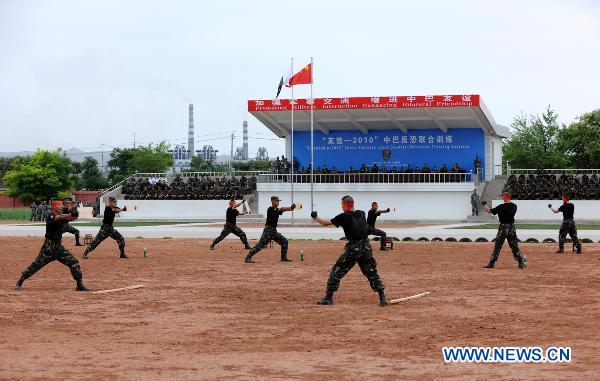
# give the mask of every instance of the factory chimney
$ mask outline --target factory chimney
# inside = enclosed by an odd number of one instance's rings
[[[189,104],[189,117],[188,138],[188,159],[190,159],[195,155],[194,142],[195,138],[194,133],[194,129],[193,108],[193,104]]]
[[[248,160],[249,156],[248,151],[248,123],[247,121],[243,121],[243,158],[244,160]]]

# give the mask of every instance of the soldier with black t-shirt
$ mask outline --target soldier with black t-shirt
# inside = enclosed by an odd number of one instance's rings
[[[560,228],[559,233],[559,250],[555,253],[564,253],[564,245],[566,238],[567,233],[569,234],[572,240],[575,245],[577,254],[582,254],[582,249],[581,242],[577,236],[577,230],[576,225],[574,219],[574,205],[569,202],[569,195],[565,194],[562,196],[563,204],[558,209],[554,209],[550,203],[548,207],[555,213],[563,212],[563,221]]]
[[[210,250],[214,250],[216,244],[223,240],[227,235],[232,234],[238,236],[244,245],[247,250],[251,249],[248,243],[246,235],[244,231],[236,225],[236,219],[238,215],[243,215],[248,213],[246,212],[240,213],[237,209],[244,201],[244,200],[236,204],[236,201],[232,199],[229,202],[229,206],[226,211],[226,221],[223,229],[219,237],[214,240],[210,246]]]
[[[318,216],[316,211],[311,212],[311,217],[313,218],[323,226],[335,225],[337,227],[342,227],[348,241],[344,247],[344,251],[332,268],[327,283],[327,287],[325,297],[317,302],[317,304],[324,305],[329,305],[333,303],[333,293],[338,290],[341,279],[349,272],[357,262],[363,274],[369,281],[371,288],[379,294],[380,301],[380,305],[384,307],[388,303],[384,291],[384,286],[377,272],[377,266],[368,237],[367,224],[364,211],[354,209],[354,200],[349,196],[344,196],[341,203],[343,212],[330,220],[323,219]]]
[[[391,211],[388,207],[386,210],[378,210],[378,206],[377,202],[373,202],[367,216],[367,229],[368,235],[374,235],[380,237],[380,251],[386,251],[385,242],[387,236],[385,232],[382,230],[375,228],[376,218],[383,213],[387,213]]]
[[[91,291],[83,284],[81,267],[77,259],[67,250],[63,247],[61,243],[63,231],[63,225],[74,218],[71,214],[61,214],[62,208],[62,202],[56,200],[52,205],[52,212],[46,217],[46,231],[44,243],[37,257],[31,264],[22,274],[15,286],[17,290],[21,289],[24,281],[30,277],[46,265],[56,260],[69,268],[73,278],[76,282],[76,291]]]
[[[94,250],[102,241],[109,237],[110,237],[117,241],[120,251],[120,258],[128,258],[126,255],[124,250],[125,246],[125,241],[123,237],[113,226],[114,219],[116,214],[127,210],[126,206],[122,209],[117,207],[117,203],[115,198],[109,196],[109,204],[105,207],[102,226],[95,238],[85,250],[83,254],[83,259],[87,259],[90,252]]]
[[[505,240],[507,240],[514,257],[518,262],[519,269],[525,269],[527,265],[527,258],[521,254],[518,244],[518,240],[514,223],[515,221],[514,217],[517,210],[517,205],[511,202],[511,196],[508,192],[504,192],[502,196],[504,203],[497,206],[491,209],[484,200],[482,204],[487,212],[494,215],[498,215],[500,224],[498,229],[494,249],[488,264],[484,268],[494,268],[494,265],[498,258]]]
[[[272,204],[267,210],[266,224],[259,242],[251,249],[245,259],[245,263],[254,263],[252,257],[261,250],[268,245],[268,243],[272,240],[279,244],[281,247],[281,261],[288,262],[292,261],[287,257],[288,241],[281,233],[277,232],[278,217],[286,211],[293,211],[296,207],[295,203],[288,207],[279,208],[280,199],[276,196],[271,196],[271,202]]]

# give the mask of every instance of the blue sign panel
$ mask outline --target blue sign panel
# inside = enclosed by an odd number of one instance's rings
[[[380,168],[384,164],[389,171],[395,165],[399,171],[402,166],[423,167],[426,163],[433,172],[434,165],[440,169],[444,163],[449,169],[456,163],[465,170],[475,172],[474,160],[477,155],[481,161],[481,166],[485,169],[484,156],[484,132],[480,129],[464,128],[462,129],[448,129],[445,133],[437,129],[426,129],[410,130],[406,133],[396,129],[384,130],[370,130],[367,135],[359,131],[349,130],[336,130],[326,134],[319,131],[314,131],[314,164],[316,169],[325,165],[330,169],[335,166],[338,171],[347,171],[350,165],[357,169],[363,164],[371,166],[376,163]],[[299,170],[310,165],[310,131],[294,131],[294,155],[299,163]]]

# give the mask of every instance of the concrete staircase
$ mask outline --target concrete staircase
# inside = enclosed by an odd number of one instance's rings
[[[492,180],[487,182],[486,181],[483,191],[480,195],[481,201],[486,201],[491,207],[491,201],[494,199],[499,199],[503,188],[507,180],[507,176],[499,175]],[[486,223],[493,222],[497,219],[490,214],[489,214],[484,211],[482,205],[479,208],[479,216],[468,216],[467,221],[471,223]]]

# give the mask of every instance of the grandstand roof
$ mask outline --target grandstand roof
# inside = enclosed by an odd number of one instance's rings
[[[410,129],[425,129],[438,128],[444,132],[451,128],[480,128],[490,135],[505,137],[510,135],[508,128],[496,123],[479,95],[465,95],[398,96],[327,98],[314,98],[314,130],[327,133],[331,130],[349,129],[359,130],[366,134],[368,130],[389,129],[391,125],[404,132]],[[248,111],[279,137],[288,137],[291,130],[291,99],[276,99],[274,100],[248,100]],[[294,106],[294,131],[310,131],[310,99],[296,99]]]

